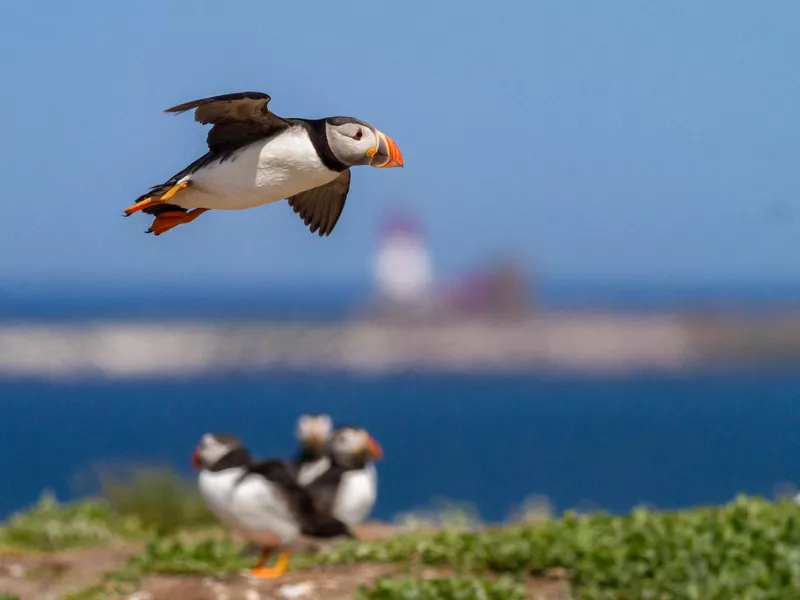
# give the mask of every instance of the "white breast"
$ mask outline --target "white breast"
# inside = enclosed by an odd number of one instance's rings
[[[256,474],[249,475],[242,480],[242,469],[228,469],[217,473],[202,472],[199,481],[201,494],[214,514],[223,522],[238,532],[246,539],[255,543],[270,543],[273,535],[278,537],[283,544],[289,544],[300,534],[300,528],[288,506],[284,497],[273,484]]]
[[[230,526],[235,525],[235,519],[231,512],[233,491],[244,470],[240,468],[231,468],[219,472],[201,471],[198,480],[199,489],[202,497],[213,514],[221,521]]]
[[[296,126],[265,140],[260,140],[241,149],[224,161],[216,161],[189,175],[190,187],[176,195],[171,202],[185,208],[205,208],[223,210],[239,210],[279,201],[303,191],[328,183],[339,175],[323,165],[305,129],[301,126]]]
[[[369,464],[364,469],[353,471],[348,471],[343,474],[334,504],[333,513],[336,518],[350,526],[362,523],[370,513],[375,503],[377,496],[377,472],[373,464]]]
[[[322,457],[314,461],[302,464],[299,470],[297,478],[298,483],[302,486],[306,486],[327,471],[330,466],[330,459],[326,457]]]

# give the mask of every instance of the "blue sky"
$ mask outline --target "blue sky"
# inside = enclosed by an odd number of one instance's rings
[[[518,255],[528,266],[554,278],[696,281],[713,280],[800,280],[800,2],[786,0],[767,3],[683,0],[670,2],[553,0],[528,2],[301,2],[234,1],[30,2],[4,5],[0,28],[3,139],[0,149],[4,229],[0,237],[0,281],[133,283],[324,282],[365,279],[383,217],[395,208],[417,213],[429,238],[437,272],[448,276],[496,257]],[[163,108],[195,98],[245,89],[268,92],[275,112],[285,116],[353,115],[389,133],[404,153],[405,169],[356,169],[347,206],[334,234],[324,240],[310,234],[287,206],[279,204],[241,212],[210,213],[159,238],[143,235],[150,219],[119,216],[132,199],[204,152],[205,130],[188,116],[162,115]]]

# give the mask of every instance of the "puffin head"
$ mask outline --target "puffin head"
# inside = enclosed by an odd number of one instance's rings
[[[342,163],[351,167],[358,166],[370,166],[378,168],[403,167],[403,160],[401,152],[393,140],[377,129],[367,123],[351,117],[330,117],[325,120],[327,139],[332,152]]]
[[[207,469],[213,467],[225,458],[232,458],[236,459],[228,462],[245,464],[249,458],[249,454],[247,450],[239,439],[230,435],[208,433],[204,435],[192,454],[192,467],[199,469]]]
[[[365,464],[369,462],[380,460],[383,455],[382,449],[372,436],[362,428],[344,426],[333,432],[329,444],[329,453],[333,462],[344,467],[351,467]]]
[[[302,448],[315,454],[321,454],[324,447],[330,437],[333,428],[331,418],[325,414],[305,414],[300,416],[296,424],[295,431],[295,438]]]

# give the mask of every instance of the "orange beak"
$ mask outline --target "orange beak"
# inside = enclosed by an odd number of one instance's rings
[[[371,459],[376,461],[381,459],[383,456],[383,452],[380,446],[375,439],[370,436],[369,435],[366,448],[369,455]]]
[[[403,157],[398,147],[394,141],[382,132],[376,131],[378,142],[378,146],[377,151],[370,164],[377,168],[403,167]]]
[[[200,459],[200,456],[199,447],[196,447],[192,455],[191,463],[193,467],[198,469],[202,467],[202,463]]]

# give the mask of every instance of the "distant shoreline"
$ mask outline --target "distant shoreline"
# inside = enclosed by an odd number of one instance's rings
[[[54,323],[0,323],[0,377],[78,378],[83,377],[122,378],[149,376],[170,377],[278,372],[342,372],[371,375],[410,372],[447,373],[472,372],[488,374],[554,372],[616,375],[640,372],[681,372],[707,368],[769,367],[800,358],[800,315],[737,317],[670,315],[623,315],[592,312],[523,315],[515,318],[463,317],[427,321],[355,320],[333,322],[269,321],[97,321]]]

